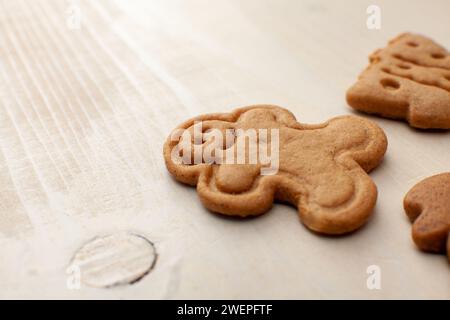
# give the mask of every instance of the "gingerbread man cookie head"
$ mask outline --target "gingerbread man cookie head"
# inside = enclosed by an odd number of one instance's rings
[[[386,48],[375,51],[370,57],[370,66],[362,72],[356,84],[347,91],[347,100],[350,106],[360,111],[377,114],[390,118],[407,120],[412,127],[423,128],[450,129],[450,53],[430,39],[419,35],[405,33],[390,41]]]
[[[387,140],[382,130],[375,124],[362,118],[350,116],[337,117],[319,125],[308,125],[298,123],[292,113],[280,107],[263,105],[242,108],[228,114],[215,114],[201,116],[186,122],[177,129],[177,134],[168,138],[164,148],[165,161],[168,169],[177,180],[192,185],[196,185],[199,196],[203,204],[212,211],[228,215],[241,216],[259,215],[269,210],[274,200],[289,202],[298,208],[301,220],[309,228],[315,231],[330,234],[339,234],[352,231],[363,225],[372,212],[377,196],[376,188],[367,173],[378,165],[382,159],[387,147]],[[219,142],[218,153],[230,151],[238,158],[240,151],[245,162],[230,161],[230,159],[209,162],[197,154],[197,159],[204,159],[200,162],[190,161],[196,156],[191,152],[187,152],[188,163],[173,159],[180,154],[179,145],[187,143],[196,146],[198,151],[206,151],[211,145],[211,140],[203,138],[196,141],[191,134],[183,137],[179,130],[193,132],[195,124],[201,122],[204,133],[215,127],[226,136],[234,136],[233,142]],[[252,130],[256,131],[256,139],[245,139],[249,142],[243,148],[238,139]],[[250,161],[256,152],[258,156],[254,162]],[[266,154],[265,158],[260,156]]]
[[[424,251],[435,252],[446,252],[450,255],[449,235],[450,229],[450,173],[444,173],[426,179],[416,185],[409,191],[404,200],[404,208],[409,218],[413,221],[412,236],[417,246]]]

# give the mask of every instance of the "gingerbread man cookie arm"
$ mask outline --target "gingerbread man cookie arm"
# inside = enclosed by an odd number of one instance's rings
[[[339,156],[345,157],[347,161],[354,161],[367,172],[371,171],[380,164],[383,159],[387,149],[388,141],[384,131],[378,125],[373,122],[360,117],[352,116],[341,116],[328,120],[327,128],[334,133],[329,135],[333,137],[333,142],[337,148],[341,150]]]

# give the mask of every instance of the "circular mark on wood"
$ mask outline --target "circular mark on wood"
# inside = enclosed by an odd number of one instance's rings
[[[76,253],[71,261],[70,268],[76,268],[79,272],[79,278],[82,284],[93,287],[101,288],[105,288],[122,285],[132,284],[140,280],[148,274],[153,268],[156,263],[157,257],[157,253],[153,243],[144,237],[136,234],[128,233],[120,233],[96,238],[82,246]]]

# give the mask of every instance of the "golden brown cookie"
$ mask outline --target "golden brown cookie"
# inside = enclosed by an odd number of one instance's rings
[[[297,207],[302,221],[307,227],[315,231],[328,234],[341,234],[355,230],[365,223],[371,214],[376,202],[377,190],[375,185],[367,174],[381,162],[387,147],[387,140],[383,131],[373,122],[359,117],[349,116],[336,117],[320,125],[310,125],[298,123],[292,113],[285,109],[275,106],[261,105],[238,109],[230,113],[203,115],[181,124],[167,140],[164,146],[164,157],[167,168],[176,179],[184,183],[195,186],[202,202],[208,209],[222,214],[243,217],[262,214],[270,209],[274,200],[288,202]],[[193,150],[204,150],[212,144],[210,140],[180,137],[180,131],[193,132],[197,123],[202,123],[202,132],[207,132],[212,129],[219,129],[225,136],[228,128],[235,132],[249,129],[270,131],[278,133],[278,138],[270,137],[271,155],[278,154],[278,169],[274,174],[263,175],[261,169],[263,165],[259,158],[257,163],[231,164],[212,163],[188,164],[194,157],[192,153],[180,151],[180,146],[191,145]],[[236,134],[232,143],[220,144],[222,150],[237,150],[240,136]],[[245,159],[249,159],[251,147],[245,147]],[[278,149],[272,149],[276,140]],[[174,158],[183,155],[183,161]]]
[[[443,173],[426,179],[416,185],[409,191],[404,200],[404,208],[409,218],[414,222],[412,230],[412,236],[417,246],[424,251],[444,253],[447,252],[450,259],[450,239],[449,235],[450,231],[450,173]]]
[[[429,128],[444,129],[450,129],[450,52],[426,37],[409,33],[405,33],[390,41],[386,48],[375,51],[370,57],[370,65],[359,77],[357,83],[348,90],[347,95],[348,104],[355,109],[365,112],[379,115],[390,118],[407,120],[411,126],[425,129]]]

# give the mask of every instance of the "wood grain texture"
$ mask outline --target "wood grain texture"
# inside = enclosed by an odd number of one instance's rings
[[[372,117],[386,132],[390,143],[387,156],[381,167],[371,174],[379,189],[378,203],[374,218],[360,231],[347,237],[327,238],[310,233],[300,224],[293,208],[278,204],[269,214],[250,220],[223,219],[204,210],[193,190],[175,182],[166,171],[162,155],[162,146],[171,129],[184,120],[198,114],[229,111],[239,106],[262,103],[277,104],[289,108],[301,122],[318,123],[338,115],[354,113],[345,104],[345,92],[366,65],[368,55],[398,33],[408,31],[423,33],[450,49],[450,30],[447,14],[450,9],[449,1],[378,1],[382,15],[382,30],[367,30],[366,9],[372,1],[252,0],[239,1],[173,0],[164,1],[124,0],[75,1],[53,0],[1,0],[0,16],[0,298],[433,298],[450,299],[450,271],[446,256],[424,254],[416,249],[410,237],[410,224],[402,208],[402,197],[415,183],[428,176],[450,170],[450,132],[424,132],[411,129],[404,123]],[[89,288],[70,290],[67,286],[67,268],[76,251],[93,237],[130,231],[142,235],[154,242],[159,255],[155,269],[139,282],[113,290]],[[382,290],[367,290],[367,267],[371,265],[381,266]],[[69,28],[68,21],[72,4],[81,10],[80,29]]]

